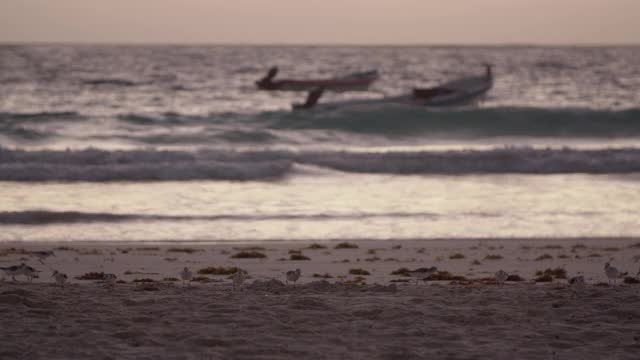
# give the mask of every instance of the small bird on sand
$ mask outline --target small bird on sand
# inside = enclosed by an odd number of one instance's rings
[[[6,276],[11,276],[13,281],[15,282],[16,281],[15,276],[25,275],[25,273],[27,265],[23,263],[19,264],[21,265],[16,265],[8,267],[0,267],[0,270],[2,270]]]
[[[408,272],[409,276],[415,278],[416,280],[416,284],[417,286],[419,280],[423,280],[428,278],[437,272],[438,272],[438,268],[434,266],[427,268],[421,268],[411,271]]]
[[[39,271],[29,266],[25,265],[23,268],[23,274],[28,278],[29,282],[33,282],[33,278],[37,278],[38,276]]]
[[[117,276],[114,274],[109,273],[111,274],[105,274],[103,279],[106,286],[109,287],[114,287],[116,283],[117,279]]]
[[[569,284],[576,287],[580,287],[585,285],[586,283],[584,276],[580,275],[578,276],[576,276],[569,279]]]
[[[507,279],[509,275],[504,271],[502,270],[500,270],[495,273],[496,283],[499,285],[503,285],[504,283]]]
[[[32,251],[31,254],[37,257],[39,262],[42,264],[44,264],[44,260],[49,257],[51,256],[55,256],[54,252],[52,251]]]
[[[616,282],[616,279],[619,277],[620,273],[618,269],[612,266],[611,266],[609,262],[607,262],[604,267],[605,273],[608,279],[609,283],[613,280],[615,286]]]
[[[51,277],[54,277],[57,284],[63,287],[66,282],[68,278],[66,274],[62,273],[58,272],[60,271],[55,270],[52,275]]]
[[[188,280],[190,283],[193,277],[193,274],[189,269],[188,267],[183,267],[185,268],[181,271],[180,276],[183,282],[183,287]]]
[[[578,296],[578,290],[583,288],[586,283],[584,276],[580,275],[572,277],[567,281],[572,289],[572,298],[574,298]]]
[[[243,284],[245,280],[247,275],[244,270],[239,269],[233,274],[232,278],[233,282],[233,291],[236,291],[243,288]]]
[[[300,278],[301,274],[301,270],[299,268],[294,271],[287,271],[286,274],[286,283],[293,282],[295,287],[296,281]]]

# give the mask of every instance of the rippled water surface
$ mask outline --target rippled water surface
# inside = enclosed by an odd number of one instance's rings
[[[640,47],[570,48],[550,47],[249,47],[0,45],[0,240],[200,240],[205,241],[287,239],[480,237],[639,236],[640,102]],[[306,94],[256,91],[254,84],[273,64],[280,67],[279,77],[327,77],[375,68],[382,74],[369,92],[326,94],[320,103],[353,100],[349,105],[291,112],[291,103],[301,101]],[[495,65],[495,86],[481,102],[463,107],[437,109],[360,100],[388,98],[465,75],[482,74],[484,62]]]

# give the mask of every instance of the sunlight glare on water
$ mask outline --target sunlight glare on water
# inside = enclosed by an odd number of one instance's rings
[[[110,222],[59,224],[32,226],[6,226],[0,240],[142,240],[146,241],[183,240],[188,241],[338,239],[360,238],[379,239],[468,237],[636,236],[640,235],[635,223],[640,213],[640,186],[636,176],[621,177],[572,175],[532,176],[523,175],[441,176],[389,176],[371,175],[319,176],[315,174],[272,183],[234,182],[193,182],[88,184],[31,184],[27,192],[22,184],[3,183],[1,196],[5,200],[2,211],[49,210],[89,213],[135,214],[160,217],[181,216],[179,220],[169,218],[161,221],[137,217]]]

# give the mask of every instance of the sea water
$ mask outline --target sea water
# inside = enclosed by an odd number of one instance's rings
[[[61,241],[226,241],[531,237],[640,237],[640,47],[312,47],[3,45],[0,52],[0,241],[22,240]],[[305,93],[257,91],[254,83],[276,64],[282,78],[328,77],[377,68],[382,76],[368,92],[327,94],[320,99],[321,104],[354,99],[352,105],[291,112],[291,103],[305,100]],[[360,103],[356,100],[381,99],[409,93],[413,87],[428,87],[457,77],[484,73],[483,63],[494,64],[495,86],[479,103],[453,108],[429,108],[385,103]]]

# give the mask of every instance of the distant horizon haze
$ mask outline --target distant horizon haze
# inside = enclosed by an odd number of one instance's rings
[[[542,46],[640,45],[640,22],[636,20],[640,11],[640,1],[634,0],[486,0],[482,1],[456,0],[445,2],[426,0],[327,0],[320,2],[285,0],[262,1],[256,0],[239,0],[232,3],[218,0],[153,0],[88,2],[81,0],[33,1],[3,0],[0,4],[0,43],[38,43],[98,44],[237,45],[291,45],[436,46],[440,45],[497,46],[503,45]]]

